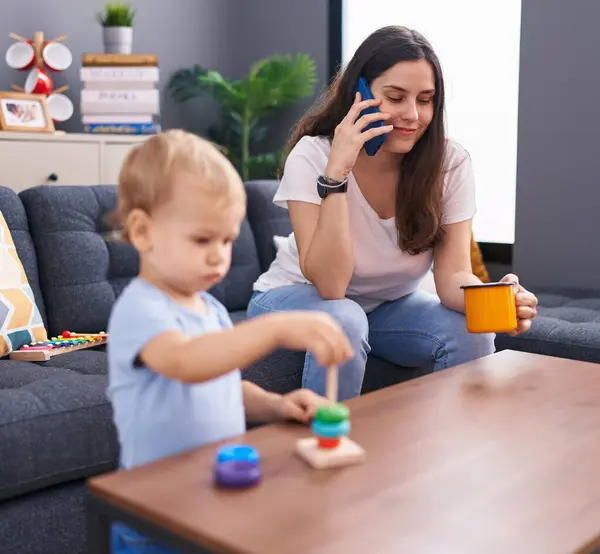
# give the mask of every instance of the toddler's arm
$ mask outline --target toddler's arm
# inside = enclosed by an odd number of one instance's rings
[[[266,391],[254,383],[244,380],[242,384],[243,390],[243,399],[247,421],[264,423],[286,419],[295,420],[302,423],[307,423],[311,420],[319,406],[330,404],[329,400],[307,389],[297,389],[283,395]]]
[[[281,411],[282,395],[267,391],[256,384],[246,380],[242,381],[244,407],[247,420],[254,422],[269,422],[281,417]]]
[[[294,311],[268,314],[245,321],[231,328],[191,338],[178,331],[166,331],[157,335],[145,344],[138,355],[144,364],[167,377],[190,383],[210,380],[238,368],[243,369],[280,347],[296,350],[311,351],[320,365],[340,364],[353,356],[352,348],[347,338],[335,320],[325,313]]]

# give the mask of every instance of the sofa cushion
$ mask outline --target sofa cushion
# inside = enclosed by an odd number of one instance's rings
[[[36,364],[42,367],[65,368],[73,370],[84,375],[102,375],[107,373],[107,368],[108,360],[105,345],[97,347],[66,353],[51,357],[48,362],[39,362]]]
[[[116,207],[116,193],[114,187],[108,186],[80,187],[40,186],[23,190],[20,195],[27,213],[38,256],[40,283],[45,299],[49,334],[56,335],[67,329],[76,332],[94,332],[105,330],[111,308],[117,296],[138,268],[138,260],[134,249],[128,245],[108,242],[102,234],[110,230],[103,222],[103,217]]]
[[[83,478],[113,469],[116,463],[118,447],[112,421],[112,412],[106,397],[106,367],[98,368],[101,373],[90,371],[86,374],[68,368],[14,361],[2,360],[0,364],[0,454],[2,461],[0,465],[0,500],[65,481]]]
[[[266,271],[275,257],[276,251],[274,241],[274,236],[288,236],[292,231],[288,211],[274,204],[273,199],[279,183],[274,180],[256,180],[245,183],[248,196],[248,219],[252,228],[256,241],[261,270]]]
[[[45,324],[46,318],[44,300],[40,287],[36,254],[32,237],[30,233],[26,212],[19,196],[12,190],[6,187],[0,187],[0,209],[6,221],[16,248],[17,253],[25,271],[26,276],[33,293],[36,304]]]
[[[497,350],[512,349],[571,359],[600,363],[600,292],[568,289],[543,289],[535,291],[539,301],[537,317],[533,321],[529,331],[516,337],[505,335],[498,335],[496,339]]]
[[[76,332],[96,332],[105,330],[114,301],[138,270],[139,266],[138,256],[132,246],[113,240],[107,216],[116,208],[116,186],[101,185],[97,186],[41,186],[30,188],[20,193],[29,219],[31,232],[37,248],[41,289],[44,293],[49,334],[56,335],[67,329]],[[245,309],[252,292],[252,285],[260,273],[256,247],[249,224],[245,219],[239,239],[234,243],[232,266],[225,280],[210,291],[230,310]]]

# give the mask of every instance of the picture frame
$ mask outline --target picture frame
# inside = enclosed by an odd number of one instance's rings
[[[0,131],[27,132],[43,132],[50,133],[55,132],[54,122],[49,113],[46,96],[42,94],[31,94],[13,91],[0,91]]]

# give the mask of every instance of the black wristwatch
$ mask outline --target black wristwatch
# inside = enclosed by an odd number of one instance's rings
[[[342,181],[335,180],[328,177],[324,175],[320,175],[317,179],[317,190],[320,198],[323,199],[327,197],[331,193],[343,193],[347,192],[347,186],[348,182],[347,178]]]

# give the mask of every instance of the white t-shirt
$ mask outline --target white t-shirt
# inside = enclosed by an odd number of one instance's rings
[[[354,254],[354,271],[346,292],[346,297],[356,301],[368,312],[384,302],[397,299],[416,290],[432,264],[434,253],[430,250],[422,254],[414,255],[401,251],[397,243],[395,218],[381,219],[366,201],[352,173],[348,177],[348,189],[347,196],[351,237]],[[317,192],[316,181],[318,176],[324,174],[331,145],[327,137],[315,137],[303,136],[290,153],[286,161],[283,176],[274,198],[275,204],[287,209],[287,201],[302,201],[319,205],[321,200]],[[446,167],[451,169],[445,173],[442,224],[449,224],[471,219],[476,213],[474,175],[467,151],[454,141],[448,140],[447,145]],[[254,284],[254,291],[264,291],[290,284],[309,283],[300,270],[298,248],[292,232],[278,250],[277,255],[270,267]]]

